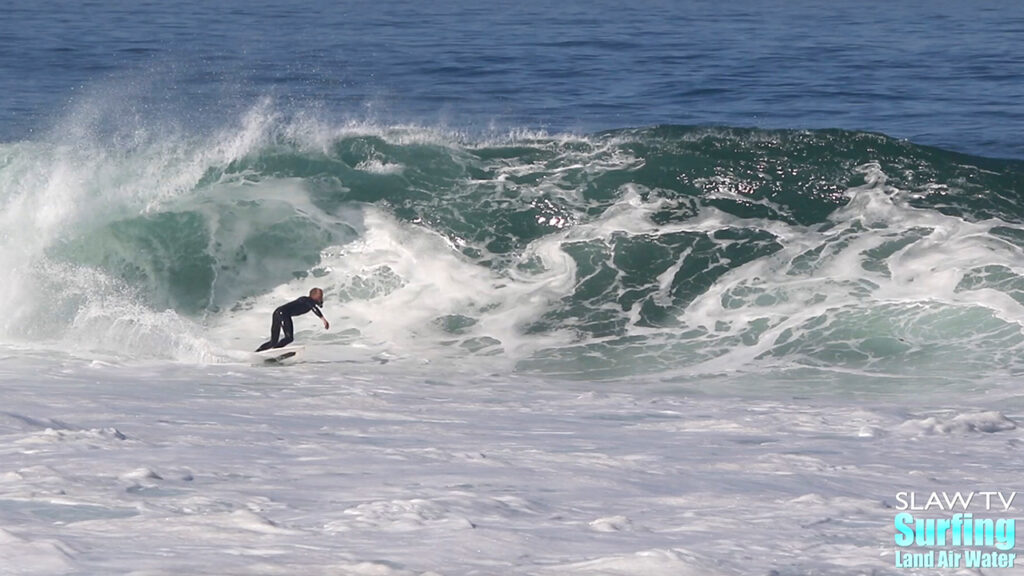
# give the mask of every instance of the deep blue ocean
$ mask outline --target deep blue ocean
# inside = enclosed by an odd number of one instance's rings
[[[286,107],[311,106],[330,118],[373,118],[385,123],[408,122],[483,130],[495,127],[581,132],[668,124],[797,129],[837,128],[877,132],[922,144],[991,157],[1024,158],[1024,49],[1024,7],[1011,3],[911,2],[684,2],[532,1],[492,4],[464,1],[309,2],[296,5],[273,2],[8,2],[0,28],[0,137],[10,142],[51,126],[75,103],[91,95],[132,100],[133,107],[186,115],[189,121],[214,121],[269,95]]]
[[[1013,564],[1014,497],[1024,459],[1024,2],[753,0],[372,1],[8,0],[0,13],[0,575],[378,575],[904,576],[908,574],[983,574],[970,559]],[[312,313],[294,318],[296,356],[275,365],[252,353],[268,337],[275,308],[321,287],[329,330]]]
[[[1024,299],[1024,7],[1014,3],[906,2],[522,2],[495,4],[445,2],[10,2],[0,23],[0,263],[8,273],[0,303],[17,311],[0,321],[2,341],[129,351],[136,356],[185,357],[226,342],[201,343],[251,326],[255,333],[237,347],[258,344],[271,304],[314,283],[324,286],[345,330],[317,336],[325,345],[364,346],[385,357],[501,359],[514,372],[607,378],[666,371],[834,369],[860,374],[1017,372]]]

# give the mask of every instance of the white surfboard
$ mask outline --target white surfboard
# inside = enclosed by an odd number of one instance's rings
[[[254,353],[257,359],[265,363],[280,363],[294,359],[300,356],[304,350],[304,346],[288,346],[281,348],[273,348],[259,352]]]

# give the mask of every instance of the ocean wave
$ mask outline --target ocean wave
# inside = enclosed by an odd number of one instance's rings
[[[551,135],[541,132],[475,135],[415,126],[331,125],[300,114],[288,118],[264,102],[222,130],[191,136],[178,131],[144,130],[131,139],[88,133],[0,145],[0,262],[9,272],[0,300],[12,313],[0,321],[3,338],[126,351],[134,356],[209,357],[209,349],[260,340],[272,306],[317,284],[325,288],[339,331],[313,336],[327,346],[360,346],[397,357],[443,363],[503,363],[509,370],[594,378],[679,370],[714,372],[766,364],[848,368],[888,374],[959,367],[1016,369],[1024,305],[1024,270],[1019,263],[1024,241],[1024,163],[967,156],[870,133],[668,126],[623,129],[588,135]],[[96,326],[124,327],[128,316],[147,336],[130,338]]]

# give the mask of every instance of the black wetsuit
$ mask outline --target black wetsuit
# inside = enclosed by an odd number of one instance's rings
[[[273,348],[279,348],[285,346],[293,341],[293,326],[292,317],[304,314],[311,311],[322,320],[323,316],[316,302],[308,296],[304,296],[279,307],[273,313],[271,332],[271,339],[258,348],[257,352]],[[279,339],[282,328],[284,332],[284,339]]]

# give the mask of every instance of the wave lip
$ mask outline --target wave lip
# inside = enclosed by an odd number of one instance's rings
[[[1016,370],[1024,280],[1018,262],[1024,239],[1019,191],[1024,180],[1023,163],[971,157],[868,133],[661,126],[574,136],[524,132],[482,137],[411,126],[325,125],[305,117],[285,118],[265,102],[217,134],[196,138],[171,133],[164,138],[142,137],[120,148],[86,138],[75,146],[34,142],[3,145],[1,262],[15,274],[0,293],[7,306],[40,295],[46,304],[25,306],[1,328],[7,338],[71,342],[74,346],[194,359],[224,346],[251,347],[240,333],[262,334],[269,309],[315,284],[325,288],[339,332],[311,335],[330,347],[365,347],[386,356],[452,364],[472,357],[513,370],[586,377],[615,377],[645,372],[730,370],[738,367],[805,366],[890,374],[948,368],[944,358],[957,355],[974,369]]]

